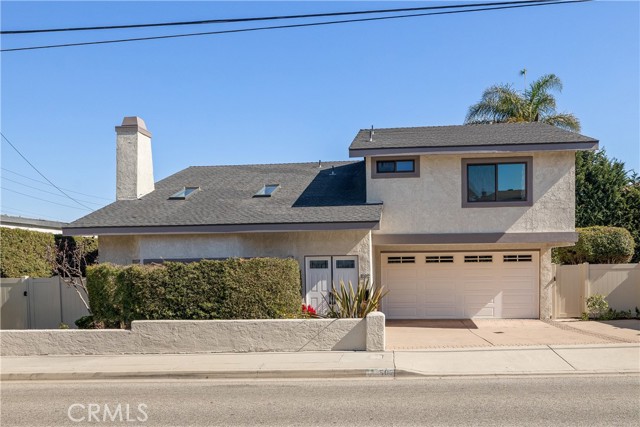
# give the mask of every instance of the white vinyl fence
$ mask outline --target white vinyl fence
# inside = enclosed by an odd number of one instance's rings
[[[586,263],[577,265],[554,265],[555,286],[554,299],[554,318],[580,317],[582,313],[586,311],[586,300],[590,295],[599,294],[604,296],[610,307],[616,310],[630,310],[634,312],[636,307],[640,308],[640,264],[591,264]]]
[[[0,329],[57,329],[62,322],[72,328],[76,328],[74,321],[89,313],[77,294],[75,289],[67,286],[58,276],[48,278],[0,278]]]

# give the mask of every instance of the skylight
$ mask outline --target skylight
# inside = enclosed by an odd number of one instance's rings
[[[262,187],[254,196],[255,197],[271,197],[271,195],[275,192],[278,187],[279,189],[279,184],[267,184]]]
[[[182,200],[186,199],[189,195],[201,189],[198,187],[184,187],[183,189],[174,194],[168,199],[173,200]]]

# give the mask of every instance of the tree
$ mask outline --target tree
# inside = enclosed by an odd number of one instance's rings
[[[640,259],[640,179],[637,174],[626,171],[624,163],[615,159],[609,159],[604,149],[597,151],[581,151],[576,154],[576,227],[605,226],[614,226],[626,228],[631,234],[635,241],[635,252],[632,261],[637,263]]]
[[[46,257],[54,273],[60,276],[60,277],[66,285],[73,288],[89,312],[91,312],[88,300],[88,293],[85,280],[86,266],[97,263],[98,252],[97,245],[97,240],[92,238],[78,238],[59,236],[55,236],[55,242],[47,248],[47,252]]]
[[[564,129],[577,132],[580,130],[580,121],[571,113],[556,113],[556,100],[551,91],[562,92],[562,81],[555,74],[547,74],[534,81],[522,91],[518,91],[508,84],[501,84],[492,86],[485,90],[480,101],[469,108],[465,122],[466,124],[482,123],[543,122]],[[519,72],[526,80],[526,68]]]

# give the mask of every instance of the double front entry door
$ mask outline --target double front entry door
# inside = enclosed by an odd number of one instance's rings
[[[309,256],[305,258],[305,282],[306,290],[305,299],[307,304],[315,308],[319,314],[325,314],[328,308],[327,301],[333,285],[338,288],[341,282],[348,286],[350,281],[354,287],[358,285],[358,273],[357,256]]]

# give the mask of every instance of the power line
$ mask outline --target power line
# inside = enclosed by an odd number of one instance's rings
[[[59,32],[81,31],[125,29],[191,25],[216,24],[249,22],[275,20],[301,19],[310,18],[344,16],[370,14],[393,13],[430,10],[463,8],[470,7],[477,7],[520,4],[531,3],[546,3],[554,0],[523,0],[519,1],[514,1],[483,3],[477,3],[453,5],[432,6],[407,8],[384,9],[357,11],[320,13],[312,14],[286,15],[262,17],[218,19],[156,23],[121,25],[58,28],[46,29],[12,30],[0,31],[0,34],[8,35]]]
[[[13,183],[29,188],[49,194],[59,197],[65,197],[61,195],[60,194],[41,189],[36,187],[25,184],[18,181],[13,180],[4,176],[1,178],[3,179]],[[77,200],[87,203],[103,206],[103,204],[101,203],[94,202],[80,199]]]
[[[57,186],[42,173],[14,146],[4,134],[0,132],[0,134],[5,141],[28,163],[35,171],[54,187],[68,198],[76,203],[81,206],[89,210],[94,210],[83,204],[77,200],[70,196]]]
[[[4,187],[0,187],[0,189],[28,197],[38,200],[61,206],[70,208],[84,210],[82,209],[87,209],[91,211],[93,211],[93,209],[86,207],[85,208],[74,206],[67,205],[41,198],[17,191]]]
[[[179,38],[199,36],[249,32],[283,29],[309,27],[360,22],[376,21],[405,18],[462,13],[487,11],[540,6],[587,2],[593,0],[570,0],[566,1],[553,1],[542,3],[527,4],[459,10],[414,14],[356,19],[285,25],[261,27],[205,32],[169,35],[132,38],[85,42],[60,44],[35,46],[4,49],[0,49],[0,52],[5,52],[33,50],[93,45],[109,44],[142,41]]]
[[[85,196],[108,201],[113,203],[113,199],[102,197],[84,193],[76,191],[61,187],[65,191]],[[38,180],[22,174],[16,172],[3,167],[0,169],[13,174],[30,180],[36,182],[43,184],[52,185],[47,182]],[[94,203],[93,201],[89,203]]]

